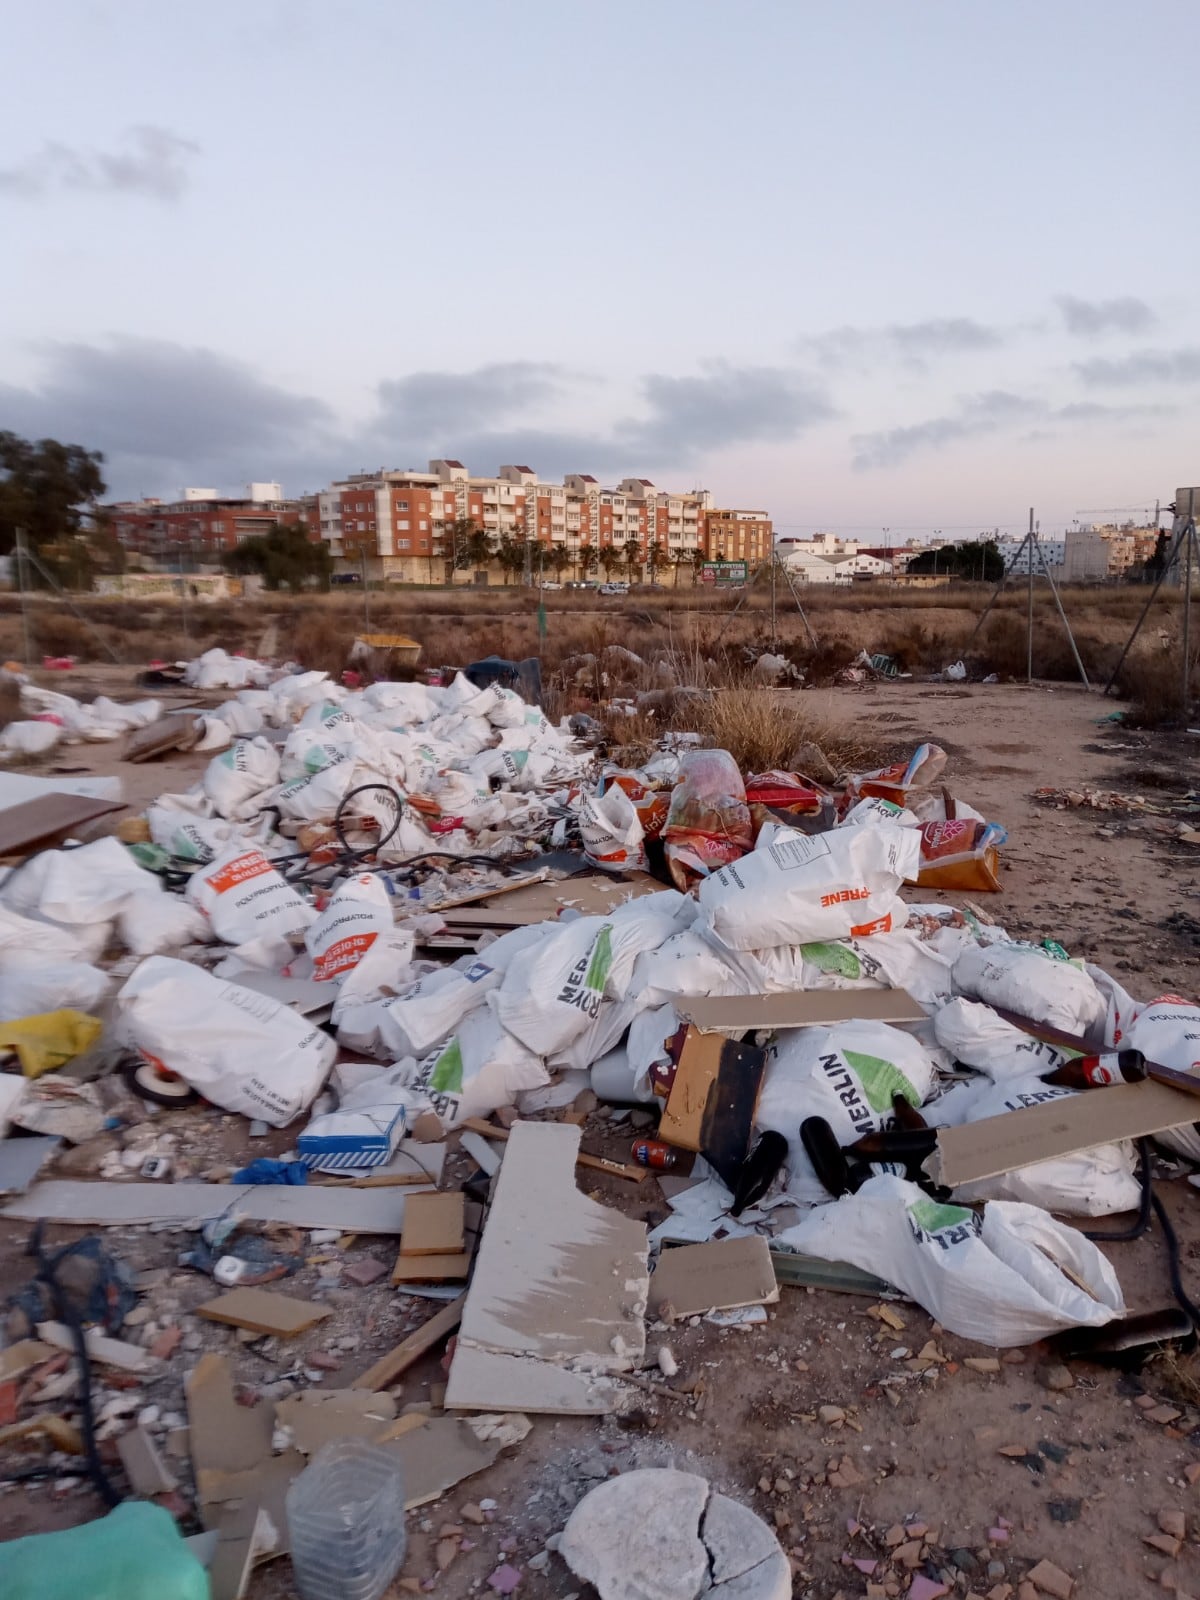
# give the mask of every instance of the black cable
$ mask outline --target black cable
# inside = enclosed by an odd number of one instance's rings
[[[348,791],[339,803],[333,817],[333,830],[345,854],[357,862],[378,852],[397,832],[403,815],[404,801],[394,788],[384,783],[374,782],[360,785]],[[350,846],[344,834],[341,821],[344,810],[353,798],[366,792],[384,792],[395,805],[395,818],[389,830],[371,845],[357,850]]]
[[[1136,1141],[1140,1162],[1140,1199],[1138,1215],[1133,1224],[1127,1228],[1110,1232],[1084,1230],[1084,1237],[1095,1242],[1129,1242],[1141,1237],[1149,1227],[1153,1202],[1150,1142],[1143,1136]]]
[[[39,1263],[38,1277],[48,1288],[58,1317],[71,1331],[75,1355],[79,1364],[81,1424],[87,1472],[107,1508],[111,1510],[121,1503],[125,1497],[114,1486],[100,1457],[95,1430],[91,1359],[87,1350],[83,1324],[73,1303],[63,1291],[56,1274],[57,1262],[46,1254],[43,1245],[44,1222],[38,1221],[27,1248]]]
[[[1183,1284],[1179,1241],[1160,1196],[1154,1192],[1151,1165],[1151,1142],[1143,1136],[1136,1141],[1140,1159],[1141,1196],[1138,1215],[1131,1227],[1113,1232],[1085,1231],[1085,1238],[1101,1243],[1128,1242],[1143,1236],[1149,1227],[1152,1213],[1157,1218],[1162,1231],[1167,1253],[1168,1273],[1174,1298],[1183,1311],[1190,1317],[1194,1328],[1200,1331],[1200,1310],[1189,1297]]]
[[[1152,1199],[1155,1214],[1162,1229],[1167,1248],[1168,1268],[1172,1289],[1177,1302],[1192,1320],[1193,1327],[1200,1329],[1200,1311],[1187,1294],[1182,1281],[1179,1243],[1176,1233],[1160,1198],[1157,1194],[1153,1194]]]

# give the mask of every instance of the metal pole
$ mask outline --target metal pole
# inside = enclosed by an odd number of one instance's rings
[[[1161,586],[1172,566],[1187,534],[1188,524],[1185,523],[1178,533],[1173,535],[1173,543],[1166,552],[1155,583],[1136,624],[1106,685],[1103,693],[1106,697],[1111,691],[1119,675],[1127,656],[1143,626]]]
[[[1090,684],[1068,620],[1050,567],[1046,560],[1039,541],[1035,541],[1038,555],[1044,572],[1049,582],[1054,599],[1068,639],[1075,662],[1085,689],[1090,689]]]
[[[776,594],[776,562],[774,549],[772,549],[771,564],[771,617],[772,653],[777,652]]]
[[[1182,547],[1184,562],[1184,586],[1182,632],[1183,659],[1182,674],[1182,715],[1185,723],[1189,714],[1191,673],[1190,642],[1191,571],[1195,539],[1194,500],[1194,489],[1189,489],[1187,532]]]
[[[1030,507],[1029,518],[1029,528],[1027,538],[1029,544],[1028,557],[1028,596],[1027,619],[1027,683],[1032,683],[1033,649],[1034,572],[1033,565],[1035,535],[1034,526],[1034,509]]]
[[[363,587],[364,601],[365,632],[370,633],[369,594],[369,587],[365,547],[360,545],[360,567]]]
[[[784,576],[803,622],[811,646],[814,650],[818,644],[809,620],[800,599],[790,572],[787,566],[783,564],[782,568]],[[777,555],[775,560],[779,560]]]
[[[32,666],[31,641],[26,592],[25,539],[24,529],[16,529],[15,536],[17,560],[18,586],[20,594],[24,647],[24,661],[26,666]]]

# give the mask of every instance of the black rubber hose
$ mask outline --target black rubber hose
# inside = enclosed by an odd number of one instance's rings
[[[1149,1140],[1144,1137],[1136,1141],[1140,1162],[1139,1176],[1141,1189],[1138,1216],[1128,1228],[1109,1232],[1083,1230],[1085,1238],[1097,1242],[1130,1242],[1144,1235],[1150,1224],[1153,1199],[1151,1169],[1151,1153]]]

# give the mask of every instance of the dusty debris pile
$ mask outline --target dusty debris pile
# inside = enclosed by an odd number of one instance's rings
[[[199,780],[92,841],[16,850],[0,886],[0,1160],[6,1219],[37,1225],[30,1283],[10,1300],[0,1361],[0,1446],[25,1461],[85,1474],[107,1506],[134,1495],[95,1525],[0,1546],[0,1591],[32,1595],[59,1561],[115,1562],[122,1595],[239,1597],[257,1564],[295,1550],[300,1593],[313,1600],[353,1565],[355,1594],[377,1600],[403,1566],[396,1508],[426,1504],[522,1442],[533,1415],[605,1413],[670,1397],[680,1361],[665,1338],[701,1316],[752,1329],[790,1285],[912,1298],[952,1333],[999,1348],[1058,1338],[1065,1359],[1135,1344],[1115,1269],[1077,1220],[1150,1208],[1148,1136],[1200,1163],[1193,1081],[1200,1008],[1178,995],[1135,1000],[1109,974],[1056,946],[1014,940],[972,898],[999,891],[1004,831],[945,787],[945,753],[928,743],[893,768],[826,782],[795,772],[742,773],[728,754],[670,734],[636,771],[608,763],[591,724],[580,737],[498,682],[334,684],[327,676],[209,652],[182,674],[190,688],[226,701],[162,716],[160,702],[81,704],[27,685],[10,752],[50,742],[128,737],[131,760],[211,751]],[[48,1247],[42,1225],[172,1231],[182,1284],[207,1284],[194,1316],[248,1348],[297,1351],[281,1379],[240,1405],[229,1351],[187,1354],[186,1394],[145,1406],[139,1393],[182,1361],[179,1292],[153,1316],[138,1279],[98,1234]],[[691,1509],[675,1531],[700,1593],[790,1593],[788,1563],[769,1530],[695,1476],[662,1475]],[[353,1368],[305,1343],[350,1291],[439,1310]],[[609,1484],[570,1518],[561,1555],[604,1594],[625,1594],[613,1550],[597,1537]],[[453,1340],[438,1408],[398,1407],[407,1369]],[[589,1116],[601,1105],[638,1133],[625,1159],[581,1148]],[[209,1160],[203,1145],[218,1112],[261,1148],[236,1171]],[[575,1177],[610,1176],[637,1198],[637,1220],[581,1191]],[[1187,1296],[1151,1330],[1157,1343],[1192,1335]],[[439,1539],[439,1573],[471,1542],[461,1527]],[[735,1571],[738,1518],[762,1552]],[[488,1581],[509,1594],[522,1573],[503,1562]],[[113,1537],[146,1510],[144,1538]],[[317,1267],[308,1295],[281,1283]]]

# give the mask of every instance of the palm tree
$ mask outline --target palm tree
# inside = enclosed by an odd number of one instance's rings
[[[635,537],[630,537],[625,540],[623,545],[624,561],[631,582],[633,580],[635,569],[639,564],[641,556],[641,548],[640,541]]]
[[[667,552],[664,546],[656,539],[652,539],[648,546],[647,553],[647,571],[649,579],[653,584],[656,580],[658,573],[662,565],[667,558]]]
[[[598,557],[600,566],[604,569],[605,578],[610,581],[614,571],[619,569],[622,564],[623,558],[621,552],[611,545],[606,545],[599,552]]]
[[[685,558],[690,564],[692,568],[692,582],[693,586],[698,582],[701,569],[706,563],[707,559],[705,552],[701,547],[697,547],[686,554]]]
[[[556,579],[561,581],[564,571],[571,565],[572,559],[570,554],[564,546],[555,544],[549,548],[548,559]]]

